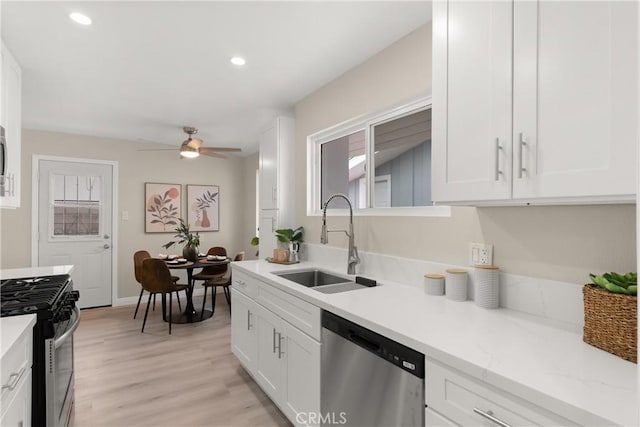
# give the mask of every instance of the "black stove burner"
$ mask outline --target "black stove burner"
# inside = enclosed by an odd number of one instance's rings
[[[0,282],[0,317],[43,312],[51,311],[58,301],[69,280],[69,275],[60,275],[58,276],[48,276],[32,278],[8,279]]]

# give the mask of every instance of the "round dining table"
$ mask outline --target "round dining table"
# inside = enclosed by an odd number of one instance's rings
[[[185,263],[172,263],[168,261],[166,263],[169,269],[175,270],[182,269],[186,269],[188,285],[187,292],[187,303],[185,309],[182,313],[172,315],[172,322],[180,324],[200,322],[213,316],[213,311],[206,309],[202,311],[195,309],[193,302],[193,294],[195,282],[193,279],[193,270],[197,268],[203,268],[213,266],[219,266],[228,264],[232,261],[228,257],[224,260],[208,260],[205,256],[194,261],[188,261]]]

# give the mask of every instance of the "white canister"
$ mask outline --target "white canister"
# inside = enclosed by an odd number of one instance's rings
[[[489,265],[476,265],[476,276],[477,280],[475,282],[475,302],[477,306],[488,309],[494,309],[499,307],[499,269],[497,266]]]
[[[466,301],[467,297],[467,281],[468,275],[466,270],[462,269],[446,269],[446,297],[451,300],[456,301]]]
[[[439,274],[424,274],[424,290],[426,294],[433,295],[443,295],[445,288],[445,279],[443,275]]]

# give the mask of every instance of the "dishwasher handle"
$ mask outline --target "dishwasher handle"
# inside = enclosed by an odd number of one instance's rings
[[[348,339],[369,351],[375,353],[379,353],[381,348],[380,344],[373,342],[351,330],[349,330],[348,335]]]

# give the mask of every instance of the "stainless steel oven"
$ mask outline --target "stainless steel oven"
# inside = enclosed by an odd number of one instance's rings
[[[66,320],[60,320],[54,324],[55,336],[45,341],[46,391],[46,426],[69,426],[74,408],[74,367],[73,334],[80,323],[80,310],[75,306],[70,318]]]

